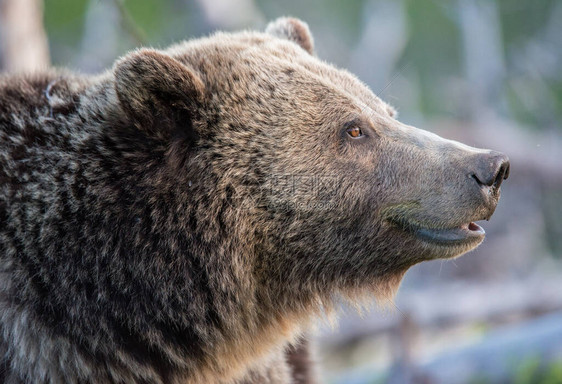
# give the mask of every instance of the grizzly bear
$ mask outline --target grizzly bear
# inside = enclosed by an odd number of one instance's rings
[[[89,76],[54,70],[29,76],[3,75],[0,79],[0,381],[4,383],[266,383],[312,382],[303,335],[313,319],[342,297],[352,301],[367,293],[384,300],[393,294],[408,267],[425,260],[455,257],[476,247],[484,239],[484,230],[473,221],[490,218],[497,204],[502,180],[508,176],[508,158],[500,153],[472,148],[397,122],[395,112],[352,75],[315,58],[313,40],[305,23],[285,17],[270,24],[265,32],[218,33],[206,38],[181,43],[165,50],[141,49],[125,55],[105,74]]]

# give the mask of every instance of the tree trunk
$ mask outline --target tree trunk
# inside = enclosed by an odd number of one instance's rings
[[[1,45],[2,49],[3,69],[10,72],[31,72],[48,67],[50,63],[47,37],[43,25],[43,0],[0,0],[0,27],[2,40]]]

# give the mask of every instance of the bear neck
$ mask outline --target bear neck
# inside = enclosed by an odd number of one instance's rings
[[[45,95],[33,108],[38,117],[26,122],[46,139],[32,145],[45,146],[32,161],[47,165],[36,168],[48,185],[48,194],[37,201],[40,215],[26,217],[26,227],[42,232],[34,244],[22,244],[19,271],[3,291],[15,304],[6,309],[4,326],[7,337],[26,340],[20,355],[31,361],[39,358],[40,345],[55,345],[48,355],[45,367],[29,366],[30,377],[57,376],[60,363],[71,356],[71,364],[89,366],[113,362],[112,372],[124,381],[138,380],[139,376],[152,382],[173,382],[172,377],[196,378],[219,373],[226,378],[240,375],[245,366],[297,336],[302,320],[294,307],[286,307],[272,294],[260,294],[252,267],[256,249],[248,249],[250,229],[237,226],[232,217],[225,214],[227,201],[213,195],[214,179],[202,184],[197,178],[205,169],[189,168],[190,162],[185,164],[185,174],[170,172],[165,156],[170,145],[150,138],[127,123],[118,107],[110,76],[69,79],[54,75],[33,85]],[[99,382],[112,381],[108,370],[97,372]],[[22,324],[30,319],[34,325],[21,332]],[[19,310],[18,300],[26,300],[26,310]],[[20,358],[15,364],[29,365]],[[102,338],[105,348],[98,347]],[[20,294],[23,286],[27,296]]]

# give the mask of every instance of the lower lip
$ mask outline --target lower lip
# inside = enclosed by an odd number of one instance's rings
[[[439,229],[417,228],[408,228],[419,238],[428,242],[442,244],[455,244],[475,241],[484,239],[485,233],[484,229],[474,222],[470,222],[472,223],[464,224],[459,227],[448,229]]]

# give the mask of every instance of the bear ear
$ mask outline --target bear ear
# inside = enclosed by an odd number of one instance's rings
[[[269,23],[266,29],[266,33],[295,42],[305,50],[312,55],[314,54],[314,41],[308,26],[305,22],[295,18],[283,17]]]
[[[195,135],[192,125],[192,117],[202,102],[204,93],[204,85],[197,75],[187,66],[168,55],[155,50],[143,49],[127,55],[116,63],[114,70],[116,93],[122,108],[129,119],[140,129],[158,137],[167,138],[178,128],[185,130],[182,135],[190,137]]]

